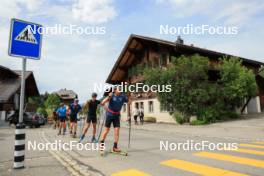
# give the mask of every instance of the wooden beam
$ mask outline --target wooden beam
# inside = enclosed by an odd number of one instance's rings
[[[143,49],[129,48],[128,49],[128,50],[130,53],[136,55],[134,56],[142,55],[143,51]]]
[[[128,69],[131,67],[127,66],[119,66],[118,69],[119,69],[126,72],[127,70]]]

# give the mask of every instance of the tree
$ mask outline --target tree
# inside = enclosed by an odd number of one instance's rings
[[[221,63],[219,67],[220,73],[220,80],[218,81],[221,86],[221,96],[225,103],[227,108],[230,110],[232,110],[237,107],[240,107],[246,99],[256,96],[257,90],[257,84],[256,82],[254,73],[250,70],[242,66],[242,61],[237,58],[233,57],[229,59],[228,58],[224,58],[222,64]]]
[[[44,104],[49,95],[49,93],[45,92],[45,93],[40,95],[40,96],[29,97],[28,99],[28,103],[35,105],[37,107],[43,107],[46,105]]]
[[[152,85],[154,84],[159,85],[171,85],[172,91],[170,92],[158,92],[157,96],[162,106],[170,104],[174,107],[174,112],[178,111],[188,117],[194,115],[198,117],[198,119],[202,120],[207,123],[214,122],[218,119],[222,119],[225,114],[235,113],[235,108],[240,107],[246,98],[255,96],[257,91],[257,86],[255,76],[252,71],[242,66],[242,62],[237,58],[223,58],[222,62],[218,65],[214,65],[210,64],[209,59],[196,54],[191,56],[182,56],[174,59],[172,63],[167,69],[153,68],[144,69],[144,77],[147,84]],[[209,69],[213,70],[217,73],[218,77],[214,78],[214,81],[209,80]]]
[[[189,57],[184,56],[174,59],[172,65],[167,68],[166,70],[157,68],[151,68],[146,70],[144,75],[147,84],[151,85],[155,84],[160,85],[172,85],[172,92],[158,92],[157,96],[162,105],[172,104],[173,107],[184,114],[189,116],[193,115],[197,115],[200,110],[205,106],[210,99],[210,92],[208,84],[208,77],[209,59],[198,55],[193,55]]]
[[[86,104],[83,104],[80,114],[84,116],[87,116],[88,112],[88,108],[89,108],[88,102],[84,103]]]
[[[37,112],[41,114],[45,117],[49,116],[48,115],[48,114],[45,108],[43,107],[39,107],[37,110]]]
[[[60,103],[60,99],[58,95],[56,94],[49,94],[44,104],[45,104],[45,107],[49,109],[55,109],[59,107]]]

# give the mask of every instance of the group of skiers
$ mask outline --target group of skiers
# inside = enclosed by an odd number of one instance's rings
[[[113,152],[120,152],[120,149],[118,147],[119,136],[120,126],[120,112],[124,103],[130,104],[127,95],[121,92],[119,86],[114,87],[113,91],[108,94],[102,101],[97,100],[97,94],[93,92],[91,99],[83,106],[88,108],[88,112],[85,125],[82,132],[79,142],[82,142],[91,124],[93,128],[92,138],[91,142],[98,142],[96,138],[97,114],[98,105],[104,107],[106,111],[106,116],[104,122],[104,130],[101,137],[100,142],[101,146],[105,144],[106,138],[110,130],[111,125],[113,124],[114,130],[114,139]],[[76,98],[73,103],[67,106],[62,102],[60,106],[54,113],[54,117],[55,123],[54,127],[58,126],[59,130],[57,135],[65,135],[66,129],[66,123],[67,117],[69,117],[70,123],[69,127],[70,133],[74,138],[76,137],[77,127],[77,121],[78,121],[77,117],[78,113],[83,109]],[[144,114],[143,109],[136,107],[133,112],[134,120],[137,125],[137,117],[139,117],[142,125],[144,120],[143,121]],[[131,122],[130,118],[126,119]]]
[[[59,108],[53,112],[54,122],[55,120],[54,128],[56,129],[57,125],[59,129],[58,135],[62,135],[61,134],[65,135],[66,129],[66,122],[68,118],[66,117],[69,117],[70,123],[69,127],[70,129],[70,134],[72,134],[74,138],[75,136],[76,138],[77,124],[77,116],[79,112],[80,112],[82,108],[81,107],[78,103],[78,101],[76,98],[73,103],[68,106],[67,106],[63,103],[61,103]],[[63,133],[62,131],[63,129]]]

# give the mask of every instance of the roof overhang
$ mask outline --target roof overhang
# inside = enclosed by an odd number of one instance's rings
[[[2,81],[1,83],[3,87],[4,91],[0,92],[0,103],[4,103],[9,101],[9,100],[14,94],[20,90],[21,82],[21,71],[12,71],[11,69],[12,73],[10,74],[14,74],[17,76],[13,78],[8,78]],[[26,71],[25,79],[26,78],[25,92],[27,96],[39,96],[39,91],[35,80],[34,75],[32,71]]]
[[[135,57],[136,53],[140,51],[144,46],[148,44],[155,45],[159,47],[164,47],[172,49],[173,51],[185,54],[185,53],[192,54],[198,54],[212,58],[218,59],[225,56],[228,57],[237,57],[241,59],[242,59],[243,64],[252,66],[253,67],[258,68],[262,65],[264,64],[264,63],[252,60],[245,58],[232,55],[202,48],[190,45],[183,44],[164,40],[148,37],[132,34],[131,34],[128,39],[120,54],[111,71],[107,78],[106,83],[113,84],[118,84],[125,80],[121,80],[120,78],[125,76],[126,73],[128,68],[133,64]]]

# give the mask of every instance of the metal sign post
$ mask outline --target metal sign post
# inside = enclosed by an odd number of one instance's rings
[[[22,69],[21,82],[21,86],[20,101],[19,116],[19,123],[23,123],[24,106],[25,92],[25,79],[26,67],[26,63],[27,59],[25,58],[23,58],[22,61]]]
[[[11,22],[10,35],[8,55],[16,57],[22,57],[22,63],[21,86],[20,96],[19,117],[19,122],[16,126],[15,135],[15,140],[14,163],[13,167],[16,169],[24,168],[25,150],[25,140],[26,136],[25,129],[25,125],[23,122],[24,112],[25,90],[25,85],[26,81],[25,79],[27,58],[32,59],[39,60],[40,58],[42,38],[42,27],[41,25],[16,19],[12,19]]]

